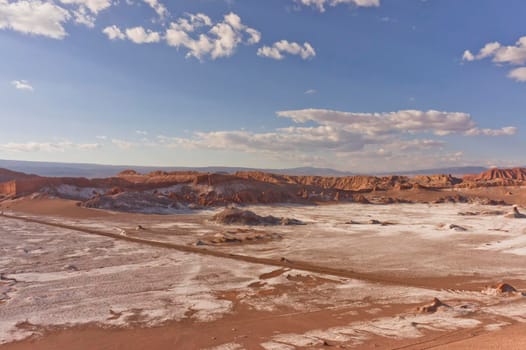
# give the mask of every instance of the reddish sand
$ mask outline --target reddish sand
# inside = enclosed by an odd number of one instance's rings
[[[284,310],[268,312],[250,310],[244,305],[238,302],[234,292],[220,296],[234,302],[234,312],[217,321],[206,323],[199,323],[189,320],[170,323],[160,327],[128,329],[104,329],[93,326],[88,326],[65,329],[47,330],[43,336],[1,346],[1,350],[54,349],[74,349],[78,350],[97,349],[199,349],[233,342],[240,343],[248,349],[260,349],[262,340],[271,338],[278,329],[280,333],[294,332],[301,333],[318,328],[327,328],[372,317],[364,311],[355,308],[289,314]],[[422,338],[399,340],[377,337],[356,348],[363,349],[526,349],[526,324],[516,324],[497,331],[489,333],[482,328],[436,333],[431,333]],[[52,215],[73,218],[86,218],[109,217],[116,215],[124,217],[137,216],[133,214],[115,214],[103,211],[78,207],[75,201],[51,199],[24,199],[0,203],[1,211],[6,209],[36,215]],[[401,283],[405,285],[424,286],[437,289],[455,285],[459,288],[474,290],[480,290],[483,285],[460,285],[464,277],[451,276],[446,278],[412,279],[398,280],[393,276],[364,275],[355,277],[388,283]],[[518,203],[525,198],[523,191],[514,190],[512,195],[506,193],[511,190],[504,188],[482,188],[466,190],[473,194],[485,195],[490,199],[511,198]],[[388,310],[384,309],[374,317],[391,316],[410,312],[420,305],[391,305]],[[409,196],[444,196],[444,192],[424,191],[403,191]],[[287,269],[281,268],[259,278],[264,279],[285,273]],[[524,281],[509,281],[515,286],[520,288],[524,286]],[[310,282],[315,285],[318,281],[301,281],[308,286]],[[349,310],[358,311],[358,315],[349,315]],[[328,268],[319,272],[331,272]],[[458,192],[452,192],[445,195],[453,195]],[[278,290],[276,294],[288,291]]]

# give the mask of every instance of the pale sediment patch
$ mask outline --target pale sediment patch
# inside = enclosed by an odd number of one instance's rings
[[[281,334],[271,337],[273,341],[299,347],[317,346],[325,342],[340,343],[352,342],[355,345],[360,344],[375,336],[397,339],[411,339],[423,337],[426,331],[451,331],[461,329],[478,327],[482,322],[472,318],[465,318],[457,311],[452,311],[448,310],[430,315],[411,315],[379,318],[371,321],[364,321],[352,323],[347,326],[338,327],[334,327],[324,330],[319,329],[310,331],[303,334]]]

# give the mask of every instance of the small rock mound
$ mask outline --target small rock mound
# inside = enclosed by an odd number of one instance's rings
[[[450,224],[449,227],[452,231],[453,230],[461,232],[467,231],[467,229],[466,228],[459,225],[454,224]]]
[[[517,291],[514,287],[506,283],[501,283],[495,288],[498,293],[516,293]]]
[[[505,215],[506,218],[526,218],[526,215],[523,214],[519,212],[517,205],[514,205],[511,213]]]
[[[270,216],[261,216],[251,211],[247,210],[242,210],[235,208],[228,208],[217,214],[213,216],[212,220],[218,223],[229,225],[247,225],[251,226],[264,225],[301,225],[304,223],[299,220],[288,218],[280,218],[269,215]]]
[[[352,220],[345,222],[345,224],[350,225],[378,225],[385,226],[396,225],[396,223],[387,221],[382,221],[375,219],[371,219],[366,222],[361,222]]]
[[[469,211],[463,212],[459,212],[458,215],[463,216],[497,216],[506,214],[502,211],[498,210],[485,210],[483,211],[479,211],[475,212]]]
[[[496,296],[518,296],[516,295],[526,296],[526,293],[522,293],[512,286],[510,284],[502,282],[497,285],[498,286],[492,287],[488,287],[484,290],[482,292],[489,295]]]
[[[441,301],[437,298],[434,298],[432,303],[429,304],[418,308],[417,310],[422,313],[434,313],[439,310],[438,309],[442,307],[449,308],[449,306]]]

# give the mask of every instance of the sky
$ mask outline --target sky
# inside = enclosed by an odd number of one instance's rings
[[[522,0],[69,0],[0,0],[0,159],[159,166],[239,166],[265,168],[312,166],[359,172],[409,170],[455,166],[525,166],[526,132],[526,2]]]

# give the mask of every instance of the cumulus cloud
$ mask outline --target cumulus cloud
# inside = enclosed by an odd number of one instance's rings
[[[467,49],[464,53],[462,59],[468,62],[490,58],[495,64],[522,65],[526,63],[526,36],[522,36],[514,45],[506,46],[498,42],[491,42],[482,47],[476,55]],[[520,82],[525,81],[526,67],[519,67],[521,68],[513,69],[508,75],[508,77]]]
[[[316,94],[317,92],[317,90],[313,89],[309,89],[305,91],[304,94],[309,95]]]
[[[334,7],[341,4],[346,4],[353,5],[359,7],[376,7],[380,6],[380,0],[295,0],[295,2],[304,6],[307,6],[315,8],[321,12],[325,12],[327,6]]]
[[[103,10],[109,8],[112,4],[111,0],[60,0],[61,3],[69,5],[76,5],[79,7],[88,9],[91,13],[97,14]]]
[[[52,2],[36,0],[25,0],[10,2],[7,0],[0,0],[0,29],[9,29],[26,34],[43,36],[55,39],[63,39],[67,34],[64,25],[71,17],[70,13],[65,9],[56,5]]]
[[[157,0],[142,0],[147,4],[156,12],[162,22],[165,18],[169,16],[169,13],[165,5],[164,5]]]
[[[243,24],[240,17],[236,14],[232,12],[224,16],[222,21],[215,23],[206,15],[201,13],[195,14],[188,14],[184,17],[179,18],[172,22],[166,33],[166,40],[169,45],[178,48],[185,48],[187,51],[186,57],[193,57],[202,60],[208,57],[215,59],[222,57],[228,57],[234,54],[235,50],[240,44],[251,45],[258,43],[261,38],[260,32]]]
[[[0,0],[0,29],[8,29],[27,34],[44,36],[55,39],[63,39],[67,34],[64,25],[70,21],[90,27],[94,27],[96,17],[99,12],[112,6],[112,0],[18,0],[14,1],[6,0]]]
[[[501,47],[500,43],[496,42],[486,44],[482,49],[480,49],[479,53],[475,55],[468,50],[465,51],[463,55],[463,60],[468,61],[480,60],[491,56],[497,53],[497,52]]]
[[[521,82],[526,82],[526,67],[521,67],[512,70],[509,72],[508,77],[516,81]]]
[[[86,25],[87,27],[94,28],[97,14],[102,11],[107,9],[112,6],[112,0],[60,0],[61,3],[72,7],[71,13],[73,16],[75,22],[79,24]]]
[[[74,18],[76,23],[84,25],[90,28],[94,28],[95,24],[96,17],[90,13],[88,11],[85,7],[81,7],[77,10],[74,10],[73,13]]]
[[[10,143],[0,144],[0,151],[7,152],[64,152],[68,150],[92,150],[100,147],[101,145],[97,143],[75,143],[67,141],[61,142],[37,142],[15,143]]]
[[[16,88],[16,89],[28,91],[34,91],[34,89],[32,85],[26,80],[15,80],[10,83]]]
[[[123,32],[120,28],[114,25],[104,28],[102,32],[107,35],[110,40],[123,40],[127,39],[137,44],[156,43],[161,41],[161,35],[157,32],[152,31],[139,26],[127,29]]]
[[[309,42],[305,42],[303,46],[295,42],[289,42],[286,40],[282,40],[277,42],[276,42],[271,46],[264,46],[258,49],[257,54],[258,56],[271,58],[277,60],[281,60],[285,58],[285,54],[296,55],[300,56],[304,60],[312,58],[316,56],[316,52]]]
[[[104,28],[102,32],[107,35],[107,37],[111,40],[115,40],[119,39],[122,40],[126,39],[126,35],[115,25],[114,25]]]
[[[126,29],[126,35],[128,39],[137,44],[150,43],[156,43],[161,40],[160,33],[149,30],[146,30],[142,27],[135,27],[133,28]]]

